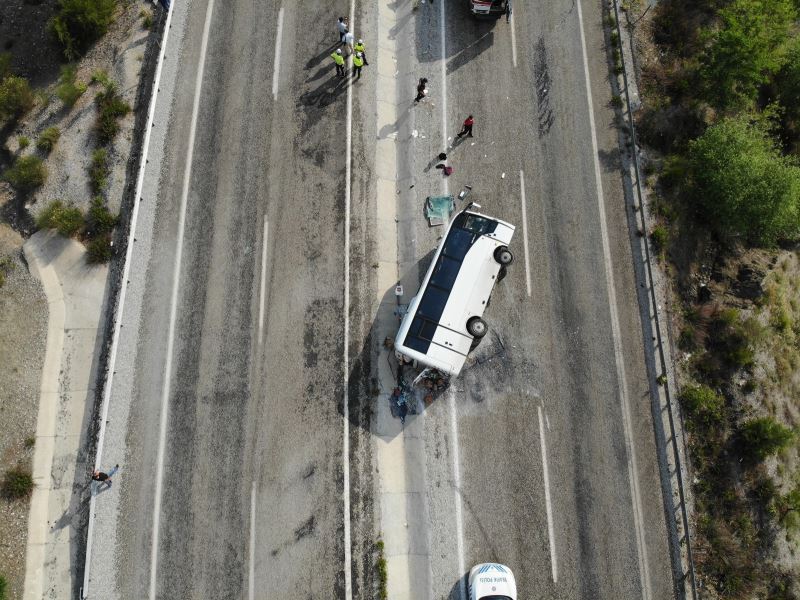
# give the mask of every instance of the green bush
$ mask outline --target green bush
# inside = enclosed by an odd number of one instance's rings
[[[656,253],[660,254],[666,249],[669,241],[669,231],[664,225],[656,225],[653,229],[650,235],[651,242]]]
[[[76,83],[76,74],[77,70],[74,65],[66,65],[61,67],[59,83],[56,89],[56,93],[66,107],[72,107],[86,90],[87,86],[83,83]]]
[[[705,96],[716,107],[724,110],[748,107],[755,102],[760,89],[784,64],[786,52],[784,48],[797,13],[790,0],[734,0],[718,12],[720,26],[704,33],[706,49],[700,60],[700,75],[704,82]]]
[[[107,236],[117,224],[117,217],[111,213],[105,205],[102,197],[99,196],[92,199],[86,222],[87,235],[92,238],[96,237]]]
[[[18,139],[18,143],[20,150],[23,150],[27,148],[30,144],[30,139],[26,136],[20,136]]]
[[[151,29],[153,24],[153,14],[151,10],[142,9],[139,14],[142,19],[142,27],[145,29]]]
[[[41,151],[49,154],[52,150],[60,137],[60,129],[54,125],[45,129],[41,134],[37,141],[37,148]]]
[[[20,191],[27,192],[39,187],[44,183],[47,177],[47,170],[41,158],[34,156],[22,156],[17,158],[13,166],[3,174],[3,178]]]
[[[750,122],[745,115],[724,120],[708,128],[702,136],[689,144],[688,161],[689,189],[708,225],[721,237],[743,237],[751,243],[771,245],[782,239],[796,239],[800,233],[800,167],[790,159],[781,155],[764,127]]]
[[[126,115],[130,112],[131,108],[117,93],[114,85],[108,85],[105,90],[97,95],[96,99],[99,111],[96,123],[96,133],[101,144],[106,144],[111,142],[116,136],[119,130],[119,119]]]
[[[2,493],[4,497],[10,500],[14,500],[26,497],[32,492],[34,485],[33,479],[29,470],[19,467],[14,467],[5,473],[2,484]]]
[[[87,259],[89,263],[94,264],[105,263],[109,261],[111,257],[111,250],[110,241],[108,236],[102,236],[91,239],[87,245]]]
[[[6,600],[7,582],[4,576],[0,575],[0,600]]]
[[[55,229],[62,235],[70,237],[79,232],[84,227],[84,217],[80,210],[76,207],[68,206],[59,200],[54,200],[42,211],[37,220],[37,227],[40,229]]]
[[[763,417],[749,420],[742,424],[740,432],[744,447],[746,452],[761,460],[777,453],[788,446],[794,440],[795,432],[779,423],[771,417]]]
[[[88,51],[91,46],[107,32],[108,28],[113,21],[118,0],[59,0],[59,11],[51,22],[51,29],[62,46],[65,57],[71,61],[77,59]]]
[[[706,385],[696,385],[683,388],[678,396],[682,406],[693,423],[703,428],[707,428],[721,424],[724,418],[725,401],[723,397]]]
[[[91,79],[91,83],[100,83],[103,87],[107,88],[115,86],[114,82],[110,78],[107,72],[103,69],[98,69],[93,72]]]
[[[0,84],[0,121],[18,117],[30,110],[35,105],[35,97],[33,91],[25,78],[16,76],[6,76]]]
[[[100,194],[107,184],[107,179],[110,172],[108,164],[108,151],[103,148],[93,151],[90,169],[90,186],[94,194]]]

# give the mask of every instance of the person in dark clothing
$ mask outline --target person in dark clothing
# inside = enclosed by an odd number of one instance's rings
[[[474,119],[472,115],[469,115],[464,121],[462,130],[456,135],[459,139],[466,134],[469,137],[473,137],[472,131],[474,123]]]
[[[417,95],[414,101],[416,103],[423,99],[427,94],[427,89],[426,85],[428,81],[426,78],[420,78],[417,88]]]
[[[112,476],[120,469],[118,464],[108,473],[97,470],[93,471],[91,478],[92,480],[104,483],[110,488],[112,484]]]

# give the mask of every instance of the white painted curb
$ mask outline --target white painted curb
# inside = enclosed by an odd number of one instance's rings
[[[121,288],[118,302],[114,308],[114,328],[100,413],[100,425],[97,442],[97,450],[95,460],[95,468],[101,464],[103,445],[115,364],[118,347],[122,316],[126,294],[126,284],[129,274],[137,221],[151,134],[154,120],[156,101],[173,12],[174,4],[170,3],[163,35],[160,44],[160,49],[149,106],[144,140],[132,211],[125,260],[121,280]],[[91,556],[95,513],[95,497],[92,493],[90,503],[84,575],[84,580],[81,592],[81,599],[89,598],[89,587]]]

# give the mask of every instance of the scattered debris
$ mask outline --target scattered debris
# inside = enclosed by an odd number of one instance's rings
[[[443,225],[449,221],[450,216],[455,209],[455,203],[452,195],[446,196],[429,196],[426,200],[425,211],[425,215],[429,222],[429,226],[434,226]]]

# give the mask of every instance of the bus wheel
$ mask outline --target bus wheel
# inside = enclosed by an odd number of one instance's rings
[[[509,249],[504,246],[499,246],[494,252],[495,261],[504,266],[510,265],[513,261],[513,255]]]
[[[485,336],[488,331],[488,326],[486,322],[479,317],[473,317],[468,320],[467,325],[467,330],[473,337],[477,338],[481,338]]]

